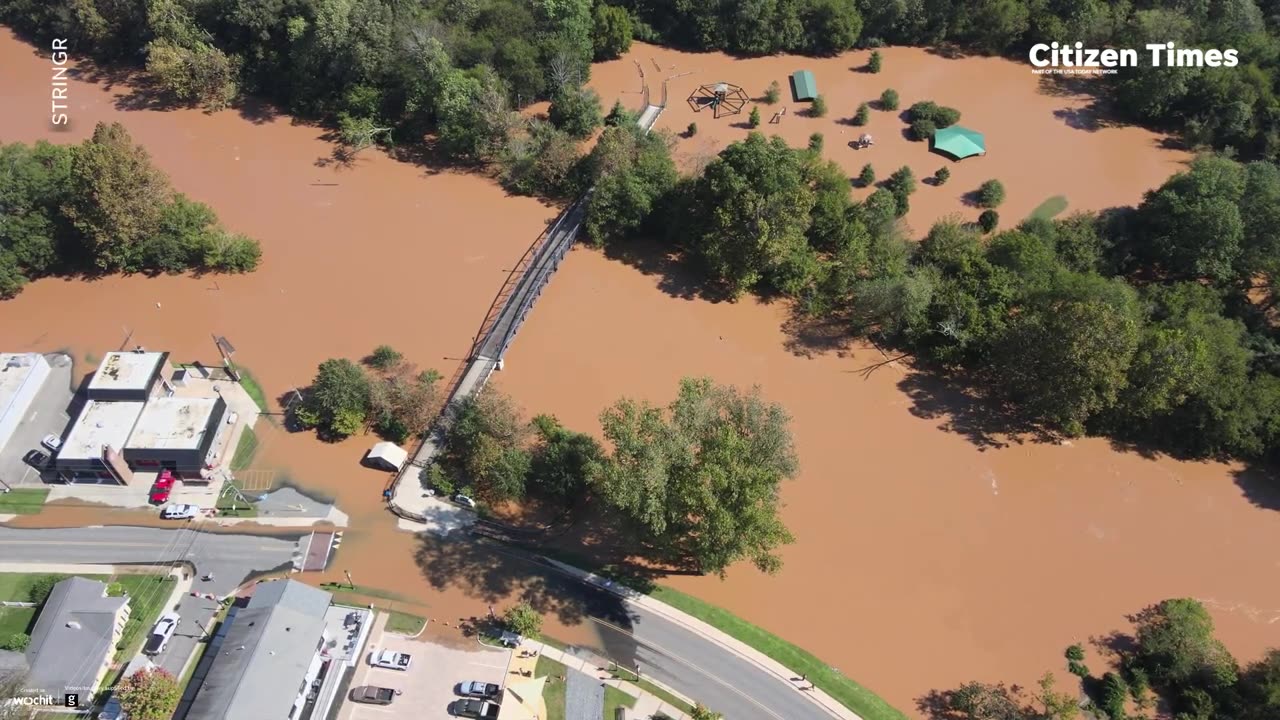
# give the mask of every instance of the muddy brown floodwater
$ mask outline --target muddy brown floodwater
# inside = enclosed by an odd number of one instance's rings
[[[964,196],[994,177],[1006,184],[1007,196],[999,211],[1005,226],[1012,225],[1050,197],[1064,195],[1072,212],[1137,203],[1144,193],[1181,168],[1190,155],[1164,148],[1168,138],[1140,128],[1115,126],[1099,115],[1089,94],[1033,76],[1030,65],[985,57],[947,59],[918,48],[882,48],[883,68],[879,74],[860,72],[870,52],[851,52],[831,59],[782,56],[738,60],[720,53],[693,54],[637,43],[626,57],[594,66],[591,83],[608,108],[617,99],[633,111],[642,107],[639,67],[645,71],[652,103],[660,103],[662,78],[668,78],[667,105],[656,126],[677,135],[675,153],[682,168],[694,168],[751,131],[746,123],[752,106],[760,107],[760,132],[781,135],[792,147],[805,147],[812,132],[824,134],[824,157],[837,161],[853,178],[870,162],[881,181],[903,165],[910,166],[919,182],[945,165],[952,174],[942,187],[919,183],[907,220],[919,237],[938,219],[953,212],[973,221],[981,211],[964,203]],[[929,100],[961,110],[961,125],[985,133],[988,155],[956,162],[928,151],[928,143],[907,140],[902,113],[914,102]],[[686,98],[701,85],[721,82],[739,84],[751,99],[740,114],[714,119],[709,108],[695,113]],[[825,118],[812,118],[801,111],[809,104],[793,102],[788,84],[791,72],[810,69],[830,110]],[[872,110],[868,125],[858,128],[849,123],[860,103],[874,101],[889,87],[900,95],[899,111]],[[762,102],[765,90],[775,79],[782,88],[782,100],[773,107]],[[865,132],[876,138],[874,147],[855,151],[848,144]],[[697,122],[698,133],[690,139],[682,136],[690,122]],[[778,124],[769,121],[784,106],[788,111]],[[1073,88],[1089,88],[1088,81],[1072,83]],[[853,193],[860,198],[872,190],[859,188]]]
[[[29,284],[17,298],[0,304],[0,337],[6,350],[68,350],[77,361],[77,377],[93,368],[89,359],[126,344],[171,351],[176,359],[220,363],[210,334],[225,335],[236,348],[235,360],[250,370],[273,399],[310,381],[319,362],[330,357],[361,358],[382,342],[393,345],[411,361],[452,376],[510,268],[557,211],[529,198],[512,198],[485,177],[395,162],[377,152],[363,152],[350,168],[328,164],[334,145],[321,140],[322,130],[255,109],[252,113],[152,109],[127,83],[97,79],[89,67],[70,88],[71,130],[59,133],[49,127],[49,61],[4,30],[0,34],[0,141],[78,142],[90,135],[96,122],[121,121],[182,193],[212,206],[227,227],[261,240],[264,259],[260,270],[244,276],[111,277],[93,281],[46,279]],[[398,530],[380,500],[387,475],[361,468],[359,458],[376,439],[370,436],[327,445],[308,434],[289,434],[264,422],[259,425],[263,448],[247,480],[264,484],[288,479],[313,492],[335,498],[351,519],[333,575],[309,580],[341,579],[341,569],[351,569],[361,585],[392,589],[426,604],[437,619],[481,613],[502,594],[523,591],[518,570],[504,584],[431,587],[416,563],[417,539]],[[150,522],[149,516],[105,509],[53,507],[25,524],[82,524],[88,522]],[[556,630],[573,639],[591,639],[582,625],[574,623]],[[500,562],[494,558],[474,557],[469,568]]]
[[[1167,596],[1194,596],[1211,606],[1228,646],[1244,659],[1280,642],[1280,604],[1272,550],[1280,539],[1276,511],[1251,504],[1229,465],[1146,459],[1091,439],[1064,446],[976,442],[981,419],[921,376],[896,365],[859,373],[882,356],[859,346],[797,354],[782,305],[712,304],[693,298],[679,273],[650,274],[581,248],[571,254],[513,347],[499,382],[532,412],[554,412],[570,426],[598,432],[597,412],[622,394],[665,402],[681,375],[708,374],[724,382],[759,385],[791,412],[803,472],[784,489],[785,519],[798,535],[777,578],[736,566],[725,580],[671,577],[670,583],[732,610],[815,652],[908,711],[922,693],[971,679],[1029,682],[1045,668],[1060,668],[1065,645],[1123,627],[1124,615]],[[81,363],[127,343],[171,350],[178,358],[217,361],[211,333],[226,335],[271,397],[308,382],[318,362],[330,356],[360,357],[379,343],[391,343],[416,363],[451,376],[509,268],[556,211],[529,199],[510,198],[485,178],[401,164],[367,151],[349,169],[323,164],[333,151],[317,129],[277,115],[147,108],[126,84],[84,79],[71,85],[71,131],[48,129],[48,60],[7,33],[0,33],[0,140],[78,142],[100,121],[121,120],[183,192],[214,207],[227,227],[262,240],[265,263],[253,275],[38,281],[0,308],[0,337],[6,350],[68,350]],[[724,79],[756,94],[799,67],[812,69],[832,109],[828,120],[799,117],[795,103],[776,131],[798,146],[815,130],[826,133],[826,153],[852,172],[872,161],[883,176],[905,162],[922,178],[948,162],[899,137],[901,121],[873,112],[874,149],[856,152],[843,145],[856,129],[834,122],[893,85],[904,105],[926,97],[962,109],[965,124],[988,133],[989,156],[954,164],[950,184],[918,190],[909,220],[920,229],[950,211],[976,215],[959,197],[992,176],[1006,181],[1006,225],[1052,195],[1064,195],[1075,210],[1131,203],[1187,160],[1142,129],[1101,127],[1082,96],[1043,93],[1025,67],[994,59],[946,60],[912,49],[885,49],[885,72],[874,76],[849,71],[865,62],[864,52],[826,60],[781,58],[734,61],[718,55],[686,55],[638,45],[629,58],[597,67],[593,82],[605,98],[639,104],[637,58],[650,74],[699,71],[670,83],[670,107],[659,126],[682,130],[695,116],[702,132],[676,144],[683,165],[690,167],[747,131],[679,105],[695,84]],[[424,542],[398,530],[379,502],[385,476],[357,466],[372,437],[327,444],[265,424],[252,482],[290,481],[336,499],[353,520],[333,570],[313,583],[352,571],[358,583],[406,594],[438,620],[477,614],[515,594],[532,598],[551,613],[550,631],[572,641],[591,639],[578,607],[519,563],[468,544]],[[118,522],[137,517],[107,510],[49,508],[38,522]]]

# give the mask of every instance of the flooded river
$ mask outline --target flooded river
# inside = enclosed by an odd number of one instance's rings
[[[1123,627],[1125,615],[1167,596],[1194,596],[1209,604],[1230,647],[1244,659],[1280,642],[1280,601],[1273,550],[1280,541],[1280,515],[1230,465],[1149,459],[1093,439],[1067,445],[1011,444],[983,435],[981,415],[905,366],[862,371],[883,356],[859,345],[816,349],[785,331],[786,308],[752,301],[716,305],[695,298],[687,279],[653,261],[634,266],[580,248],[572,252],[514,345],[498,382],[531,412],[554,412],[569,426],[598,432],[598,411],[623,394],[664,403],[681,375],[708,374],[725,383],[757,384],[792,413],[802,472],[784,491],[786,520],[797,537],[777,578],[736,566],[727,578],[670,578],[671,584],[728,608],[816,653],[906,710],[920,694],[971,679],[1029,682],[1045,668],[1061,669],[1064,646]],[[213,206],[227,227],[262,240],[264,265],[253,275],[37,281],[0,308],[0,333],[7,351],[67,349],[80,363],[126,344],[171,350],[178,359],[217,362],[211,334],[225,335],[273,399],[309,382],[318,362],[332,356],[361,357],[378,344],[390,343],[417,364],[452,375],[508,270],[556,211],[533,200],[509,197],[485,178],[398,163],[368,150],[350,168],[331,165],[321,129],[269,114],[140,108],[128,85],[82,80],[71,85],[72,130],[62,135],[48,129],[48,61],[7,34],[0,34],[0,140],[79,141],[100,121],[121,120],[183,193]],[[794,107],[775,129],[797,145],[815,131],[827,133],[826,153],[854,173],[870,160],[884,176],[906,162],[921,178],[947,162],[899,136],[903,123],[889,113],[872,113],[876,148],[855,152],[842,144],[856,129],[835,122],[892,85],[904,105],[927,98],[960,108],[964,124],[987,133],[989,156],[953,165],[951,182],[913,195],[910,222],[919,229],[949,212],[977,215],[960,197],[991,176],[1005,181],[1007,224],[1055,194],[1081,210],[1135,202],[1187,159],[1145,130],[1101,127],[1085,109],[1086,97],[1044,93],[1026,67],[993,59],[947,60],[913,49],[887,49],[880,76],[853,72],[866,58],[729,60],[717,55],[686,55],[638,46],[633,56],[597,67],[593,81],[606,99],[638,104],[637,58],[652,75],[699,71],[670,82],[671,103],[658,126],[682,130],[695,115],[680,104],[694,85],[721,79],[743,85],[753,96],[800,67],[812,70],[833,111],[827,119],[801,118]],[[592,639],[578,609],[516,561],[469,547],[422,542],[398,530],[379,500],[386,476],[357,465],[372,436],[330,445],[262,423],[263,450],[254,469],[265,482],[288,480],[336,500],[352,519],[331,578],[350,568],[359,584],[394,590],[449,622],[526,595],[551,612],[550,631],[574,642]],[[686,167],[747,132],[698,113],[699,135],[676,144]],[[38,522],[116,521],[121,512],[50,508]]]

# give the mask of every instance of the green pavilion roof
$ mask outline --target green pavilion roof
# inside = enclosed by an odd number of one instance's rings
[[[816,97],[817,93],[816,82],[812,72],[807,70],[795,71],[791,76],[793,95],[797,101],[812,100]]]
[[[985,139],[982,133],[966,128],[958,126],[951,126],[935,131],[932,140],[933,150],[941,152],[951,156],[958,160],[977,155],[984,155],[986,151]]]

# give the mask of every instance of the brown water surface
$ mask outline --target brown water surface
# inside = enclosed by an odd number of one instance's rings
[[[785,490],[785,518],[797,535],[778,578],[735,566],[727,579],[671,578],[670,583],[726,607],[815,652],[905,709],[927,690],[974,679],[1028,682],[1046,668],[1060,668],[1065,645],[1123,627],[1124,616],[1166,596],[1198,596],[1213,609],[1223,638],[1244,659],[1280,642],[1280,595],[1272,549],[1280,540],[1276,511],[1251,504],[1230,465],[1150,459],[1090,439],[1063,446],[1007,444],[981,433],[982,415],[927,379],[895,364],[863,375],[882,355],[859,345],[809,352],[784,330],[788,310],[781,304],[715,304],[693,299],[687,277],[660,270],[653,275],[581,248],[570,255],[513,348],[499,382],[533,412],[554,412],[569,426],[598,432],[597,412],[622,394],[665,402],[681,375],[704,374],[739,385],[758,384],[791,412],[803,471]],[[57,134],[47,124],[49,62],[6,33],[0,36],[0,140],[79,141],[100,121],[122,121],[184,193],[213,206],[228,227],[263,241],[264,266],[253,275],[38,281],[0,308],[0,334],[7,350],[68,350],[80,361],[126,344],[168,349],[178,358],[217,362],[210,334],[223,334],[273,398],[309,381],[319,360],[362,356],[379,343],[391,343],[415,363],[452,375],[508,269],[555,211],[535,201],[509,197],[485,178],[394,162],[376,152],[363,152],[350,169],[325,163],[333,151],[318,129],[259,111],[216,113],[143,107],[128,85],[77,81],[71,88],[73,129]],[[962,109],[965,124],[987,133],[990,155],[952,165],[951,183],[917,191],[909,218],[918,229],[950,211],[976,215],[960,198],[990,176],[1006,181],[1005,225],[1052,195],[1066,195],[1073,210],[1132,203],[1187,160],[1146,130],[1103,127],[1079,95],[1044,94],[1026,67],[994,59],[945,60],[914,49],[886,48],[884,74],[855,74],[866,53],[822,60],[779,57],[742,61],[637,46],[631,57],[596,67],[593,83],[605,98],[639,102],[635,60],[699,73],[671,81],[671,104],[659,125],[680,130],[696,117],[702,131],[676,145],[686,168],[747,131],[679,105],[694,85],[723,79],[743,85],[754,95],[799,67],[812,69],[833,110],[829,119],[800,118],[794,106],[776,130],[797,146],[822,130],[827,149],[852,174],[870,160],[883,176],[907,162],[921,178],[948,162],[897,136],[904,124],[888,113],[872,113],[876,148],[855,152],[842,144],[860,130],[835,122],[890,85],[902,94],[902,107],[925,97]],[[330,445],[264,425],[256,478],[267,484],[285,478],[337,500],[352,520],[333,571],[315,582],[352,570],[361,585],[391,589],[426,604],[437,620],[476,615],[514,595],[530,597],[552,613],[550,631],[572,641],[589,639],[579,608],[518,561],[468,544],[421,541],[398,530],[379,502],[385,476],[357,466],[371,436]],[[49,508],[39,523],[89,522],[118,517],[109,510]],[[643,244],[644,268],[662,265]]]

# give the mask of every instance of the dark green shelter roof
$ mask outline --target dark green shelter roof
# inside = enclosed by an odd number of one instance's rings
[[[791,76],[791,81],[794,98],[798,101],[807,100],[812,100],[816,97],[817,93],[816,81],[811,71],[805,70],[795,71]]]

